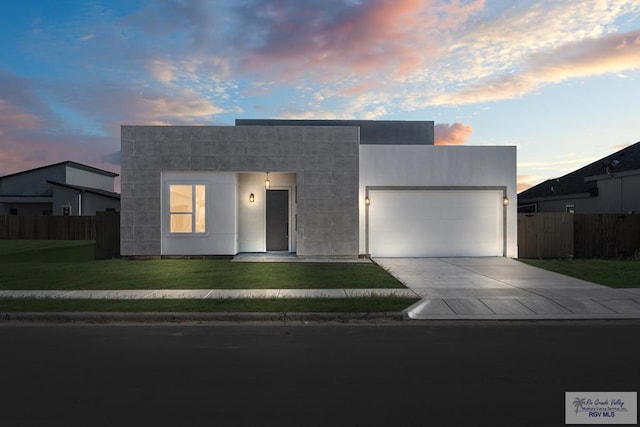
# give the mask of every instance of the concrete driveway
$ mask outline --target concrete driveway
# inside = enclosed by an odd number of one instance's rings
[[[584,281],[530,266],[510,258],[378,258],[374,260],[423,299],[404,312],[411,319],[597,319],[611,318],[640,319],[640,288],[616,289]]]

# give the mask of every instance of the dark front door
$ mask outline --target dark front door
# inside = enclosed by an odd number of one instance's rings
[[[289,249],[288,240],[288,213],[289,209],[288,196],[288,190],[268,190],[266,201],[266,247],[267,251],[286,251]]]

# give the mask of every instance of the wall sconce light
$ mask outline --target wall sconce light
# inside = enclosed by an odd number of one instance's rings
[[[270,187],[269,172],[267,172],[266,175],[265,185],[265,189],[269,189]]]
[[[249,202],[253,203],[255,200],[255,198],[254,193],[251,193],[249,197]]]
[[[509,204],[509,200],[507,196],[504,196],[503,199],[503,204],[504,206],[508,206]]]
[[[370,205],[370,199],[367,195],[367,197],[365,197],[365,205],[368,206]]]

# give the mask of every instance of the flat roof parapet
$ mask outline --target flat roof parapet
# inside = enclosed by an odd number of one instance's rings
[[[360,127],[360,144],[395,145],[434,145],[434,121],[395,121],[373,120],[306,120],[252,119],[236,119],[235,126],[339,126]]]

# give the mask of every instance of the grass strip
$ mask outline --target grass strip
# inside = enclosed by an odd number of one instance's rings
[[[88,241],[0,241],[0,290],[57,290],[186,289],[328,289],[351,288],[405,288],[401,283],[381,267],[372,263],[238,263],[225,259],[208,259],[94,260],[95,242]]]
[[[419,300],[414,298],[392,297],[365,297],[363,298],[345,298],[341,299],[321,298],[306,299],[302,298],[218,299],[188,299],[172,300],[164,299],[130,300],[42,299],[0,299],[0,312],[323,312],[327,313],[346,312],[360,312],[364,313],[383,312],[400,312]]]
[[[615,288],[625,288],[640,287],[640,261],[636,260],[604,259],[526,259],[520,258],[519,261],[532,266],[537,267],[583,280]]]

